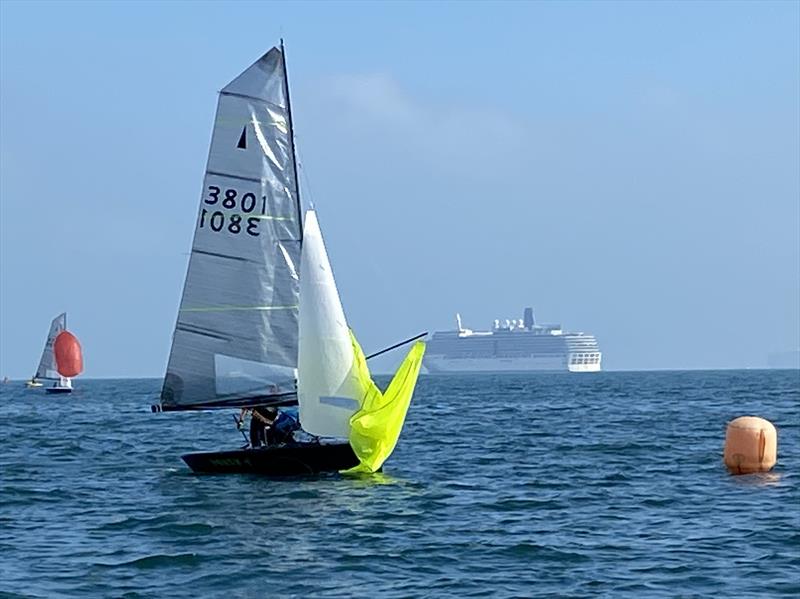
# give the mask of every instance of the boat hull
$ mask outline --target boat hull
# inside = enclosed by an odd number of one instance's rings
[[[601,372],[601,363],[598,351],[598,357],[596,363],[586,364],[573,363],[568,354],[562,355],[535,357],[501,358],[494,357],[478,358],[452,358],[436,354],[426,355],[422,362],[429,374],[460,373],[458,374],[475,373],[497,374],[504,373],[559,372]]]
[[[61,394],[70,393],[74,390],[70,387],[47,387],[45,392],[52,394]]]
[[[215,452],[202,452],[183,455],[182,459],[195,473],[249,473],[273,476],[290,476],[316,474],[323,472],[334,472],[352,467],[360,463],[348,442],[340,443],[295,443],[272,447]]]

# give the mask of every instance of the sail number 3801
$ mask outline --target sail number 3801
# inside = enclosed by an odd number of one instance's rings
[[[210,210],[203,207],[200,216],[199,228],[209,228],[215,232],[226,231],[233,234],[239,234],[243,232],[252,236],[260,236],[259,226],[262,218],[266,213],[266,197],[262,195],[261,202],[257,200],[256,195],[251,192],[240,194],[238,190],[232,188],[224,189],[217,186],[208,186],[208,194],[203,201],[204,205],[212,205],[226,210]],[[234,209],[240,209],[244,214],[225,212]],[[260,214],[255,211],[260,207]],[[248,216],[255,212],[256,216]]]

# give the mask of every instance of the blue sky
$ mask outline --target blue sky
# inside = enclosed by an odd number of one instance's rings
[[[163,376],[193,230],[218,90],[284,36],[305,194],[317,207],[347,315],[367,353],[423,330],[451,329],[456,310],[471,328],[485,328],[496,318],[518,318],[527,304],[536,307],[537,319],[596,334],[608,369],[761,367],[770,352],[797,349],[800,344],[800,8],[799,2],[560,3],[59,3],[0,2],[0,376],[26,377],[34,371],[51,318],[63,310],[84,346],[87,376]],[[398,355],[374,365],[388,371]]]

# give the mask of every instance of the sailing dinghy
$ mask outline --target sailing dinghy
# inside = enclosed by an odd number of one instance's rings
[[[158,411],[299,406],[300,435],[276,445],[183,455],[183,460],[196,472],[249,472],[281,476],[336,471],[373,472],[379,470],[397,442],[415,386],[425,345],[419,341],[412,347],[385,393],[377,388],[370,377],[365,358],[346,322],[315,211],[308,211],[303,223],[284,49],[281,42],[220,91],[195,233],[176,326]]]
[[[52,320],[37,370],[33,377],[25,383],[27,388],[35,388],[44,386],[41,381],[50,380],[59,380],[60,376],[57,371],[57,369],[53,347],[57,336],[66,329],[66,313],[61,313]]]

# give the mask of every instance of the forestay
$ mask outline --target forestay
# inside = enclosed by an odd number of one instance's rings
[[[51,323],[49,331],[43,351],[34,379],[48,379],[57,380],[61,377],[58,372],[53,348],[56,337],[66,329],[66,312],[55,317]]]
[[[298,273],[302,234],[284,56],[281,49],[273,48],[222,90],[219,99],[190,258],[161,399],[164,409],[186,409],[258,403],[266,398],[294,392],[297,361],[299,280]]]

